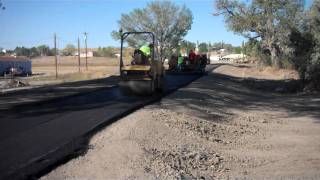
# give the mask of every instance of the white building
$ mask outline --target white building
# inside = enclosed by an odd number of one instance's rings
[[[223,56],[222,59],[223,60],[231,61],[230,60],[233,62],[246,62],[247,58],[246,58],[247,56],[243,54],[230,54],[225,56]]]
[[[88,51],[87,54],[88,59],[89,58],[93,57],[93,51]],[[86,53],[85,52],[81,52],[80,55],[81,58],[85,58],[86,57]],[[78,52],[75,52],[75,56],[78,56]]]

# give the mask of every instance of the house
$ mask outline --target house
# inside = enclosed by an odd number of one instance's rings
[[[7,74],[11,67],[12,68],[16,68],[21,71],[22,71],[23,74],[32,74],[32,62],[31,60],[24,57],[20,57],[4,56],[0,56],[0,75],[2,75]]]
[[[88,51],[87,54],[88,59],[89,58],[93,57],[93,53],[94,55],[93,51]],[[84,52],[80,52],[80,56],[81,58],[85,58],[86,57],[86,53]],[[78,52],[74,52],[76,53],[73,55],[78,56]]]
[[[225,56],[223,56],[222,59],[223,60],[231,61],[230,60],[233,62],[239,63],[240,62],[246,62],[246,55],[242,54],[230,54]]]
[[[118,58],[120,58],[120,53],[115,53],[114,56]]]

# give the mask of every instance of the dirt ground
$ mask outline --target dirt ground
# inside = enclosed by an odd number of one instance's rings
[[[114,75],[119,75],[119,58],[97,57],[91,57],[87,59],[88,69],[86,67],[86,62],[85,58],[80,58],[80,73],[78,63],[78,57],[74,56],[62,56],[58,57],[58,68],[57,66],[58,73],[58,77],[56,78],[55,60],[54,56],[47,56],[45,57],[37,57],[32,59],[32,71],[33,75],[28,77],[16,77],[16,80],[21,82],[21,85],[26,86],[39,86],[57,84],[87,80],[98,79],[108,77]],[[1,81],[7,81],[4,78],[0,80],[0,89],[7,89],[1,87]],[[130,63],[129,59],[125,59],[125,63]]]
[[[283,94],[258,90],[244,83],[243,78],[254,78],[277,79],[296,78],[294,72],[280,72],[272,70],[272,73],[262,72],[253,66],[231,65],[221,65],[206,76],[168,96],[157,103],[141,109],[114,123],[95,135],[91,140],[86,154],[77,158],[73,159],[44,176],[40,179],[320,179],[320,96],[303,94]]]
[[[85,58],[80,58],[80,71],[79,73],[78,61],[77,57],[73,56],[62,56],[58,58],[58,76],[57,80],[55,74],[56,73],[55,66],[55,60],[53,56],[51,57],[39,57],[32,60],[32,69],[34,76],[29,77],[23,79],[30,85],[36,85],[55,84],[60,83],[94,79],[106,77],[118,74],[118,68],[119,60],[116,58],[112,58],[98,57],[88,58],[88,69],[86,69],[86,63]]]
[[[88,69],[86,69],[86,65],[85,58],[81,58],[80,63],[80,73],[79,70],[78,61],[77,57],[73,56],[62,56],[58,58],[58,77],[56,77],[55,58],[52,56],[45,57],[38,57],[32,59],[32,76],[14,77],[13,81],[10,77],[0,77],[0,92],[4,92],[8,91],[21,89],[26,88],[31,88],[37,86],[42,86],[60,84],[68,82],[74,82],[88,80],[98,79],[120,74],[119,73],[119,58],[114,58],[96,57],[88,58]]]

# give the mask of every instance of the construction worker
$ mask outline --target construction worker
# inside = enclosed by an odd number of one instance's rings
[[[184,58],[181,54],[182,53],[179,53],[178,62],[178,63],[177,67],[178,71],[182,71],[182,66]]]
[[[149,57],[150,59],[151,53],[151,49],[153,49],[153,44],[148,44],[150,45],[144,45],[139,48],[141,49],[136,49],[134,52],[133,58],[134,58],[132,62],[130,63],[133,65],[146,65],[150,64]],[[140,59],[139,57],[140,55]]]
[[[149,59],[151,55],[151,51],[153,48],[153,44],[151,43],[148,45],[144,45],[139,49],[142,53],[143,57],[142,55],[142,64],[149,64],[149,60],[147,59]]]
[[[143,52],[143,54],[147,57],[151,55],[151,48],[153,48],[153,44],[148,44],[150,45],[143,45],[142,48],[141,46],[139,50]]]
[[[191,64],[191,69],[195,69],[196,65],[196,55],[194,51],[192,50],[190,50],[188,57]]]
[[[193,50],[190,50],[189,55],[189,60],[190,60],[193,65],[196,57],[196,55]]]

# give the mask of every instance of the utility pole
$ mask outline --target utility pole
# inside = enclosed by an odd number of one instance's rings
[[[78,70],[80,74],[80,64],[81,66],[80,61],[80,39],[78,36]]]
[[[86,70],[88,70],[88,66],[87,57],[87,37],[88,33],[86,32],[84,33],[85,37],[85,44],[86,58]]]
[[[56,76],[56,80],[58,77],[58,67],[57,58],[57,54],[56,39],[56,34],[54,34],[54,45],[55,59],[55,66]]]

